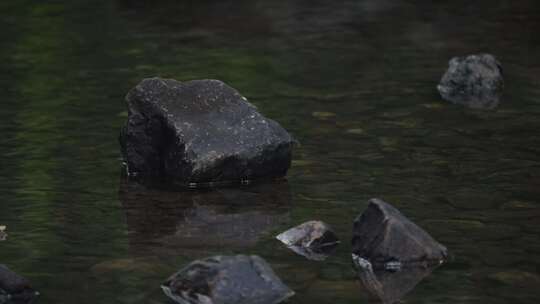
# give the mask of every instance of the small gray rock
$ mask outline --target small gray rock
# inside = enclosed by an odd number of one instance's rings
[[[401,214],[398,210],[387,203],[379,199],[371,199],[366,210],[354,221],[352,244],[353,249],[353,254],[368,261],[377,269],[381,268],[384,269],[391,265],[400,265],[400,267],[407,267],[413,265],[438,265],[447,258],[447,249],[442,245],[433,239],[428,233]]]
[[[172,299],[181,304],[276,304],[294,295],[293,291],[283,284],[270,267],[262,258],[255,256],[236,255],[238,256],[216,256],[192,262],[181,270],[170,277],[162,286],[164,293]]]
[[[294,139],[276,122],[266,118],[235,89],[218,80],[197,80],[186,82],[180,82],[172,79],[150,78],[142,81],[127,94],[128,116],[127,122],[120,134],[121,149],[127,168],[128,175],[149,183],[168,184],[186,187],[196,187],[202,185],[219,185],[223,183],[239,183],[258,179],[283,177],[290,166]]]
[[[494,56],[487,54],[480,54],[463,57],[454,57],[449,62],[449,68],[443,76],[437,88],[442,98],[452,103],[464,105],[471,108],[478,109],[493,109],[499,104],[503,92],[504,84],[501,65]]]
[[[309,221],[292,228],[275,237],[282,242],[295,252],[308,258],[314,260],[324,260],[333,249],[339,244],[339,240],[329,225],[320,221]]]
[[[0,264],[0,304],[7,303],[29,303],[37,297],[40,294],[32,288],[30,282],[25,278],[10,270],[7,266]]]

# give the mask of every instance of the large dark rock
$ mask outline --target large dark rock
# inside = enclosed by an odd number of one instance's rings
[[[438,265],[447,258],[447,249],[442,245],[433,239],[428,233],[401,214],[398,210],[387,203],[379,199],[371,199],[366,210],[354,221],[352,245],[353,254],[370,262],[374,268],[393,268],[402,265],[408,266],[415,265]]]
[[[327,258],[339,244],[339,240],[334,232],[328,224],[320,221],[309,221],[292,228],[276,236],[276,238],[286,245],[295,252],[312,260],[323,260]]]
[[[120,135],[120,140],[123,156],[127,165],[128,175],[148,181],[166,182],[182,186],[214,185],[222,183],[232,183],[265,178],[283,177],[290,166],[293,143],[293,139],[278,123],[262,116],[239,92],[219,80],[197,80],[186,82],[180,82],[170,79],[151,78],[145,79],[127,94],[128,120]]]
[[[487,54],[481,54],[464,57],[454,57],[449,62],[449,68],[443,76],[437,88],[442,98],[453,103],[465,105],[471,108],[482,109],[490,109],[494,108],[499,104],[502,94],[504,86],[501,64],[496,60],[494,56]]]
[[[34,290],[31,286],[30,282],[26,278],[22,277],[9,269],[7,266],[0,264],[0,304],[9,303],[28,303],[35,299],[39,293]]]
[[[229,304],[273,304],[278,303],[294,295],[293,291],[283,284],[270,267],[263,259],[257,256],[250,256],[239,255],[235,256],[217,256],[192,262],[184,268],[170,277],[161,287],[165,294],[180,304],[206,304],[210,303]]]

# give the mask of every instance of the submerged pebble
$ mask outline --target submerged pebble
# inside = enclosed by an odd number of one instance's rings
[[[525,210],[536,209],[540,208],[540,205],[532,202],[526,201],[513,200],[506,203],[501,206],[501,209],[506,210]]]
[[[314,112],[312,112],[312,116],[318,119],[324,120],[338,116],[336,114],[332,112],[316,111]]]
[[[502,284],[509,285],[515,287],[534,287],[536,288],[540,286],[540,276],[534,273],[523,271],[513,270],[507,271],[499,272],[488,275],[488,278]]]
[[[429,109],[440,109],[444,107],[444,105],[440,103],[426,103],[421,105],[424,106],[422,107]]]
[[[129,258],[110,260],[99,263],[95,265],[91,268],[92,273],[96,275],[106,275],[117,272],[131,272],[143,274],[148,275],[158,275],[162,273],[165,267],[161,264],[159,259],[156,257],[138,257],[136,258]]]
[[[366,133],[364,129],[358,128],[354,128],[356,129],[350,129],[346,130],[346,133],[350,134],[361,135],[365,135]]]

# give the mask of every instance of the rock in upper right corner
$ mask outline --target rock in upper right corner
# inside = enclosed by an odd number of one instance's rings
[[[437,264],[447,259],[447,248],[435,240],[424,230],[405,217],[401,212],[389,204],[379,199],[371,199],[366,210],[354,221],[352,245],[353,249],[353,254],[361,258],[369,261],[375,267],[394,261],[405,264],[422,264],[426,265]]]
[[[442,98],[452,103],[459,104],[476,109],[492,109],[498,106],[502,96],[504,85],[501,63],[492,55],[488,54],[477,54],[463,57],[455,57],[450,60],[448,69],[442,78],[437,88]]]

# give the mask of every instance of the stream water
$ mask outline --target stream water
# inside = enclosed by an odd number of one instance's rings
[[[297,294],[288,303],[362,303],[372,301],[352,270],[350,239],[353,219],[366,208],[368,198],[379,197],[394,205],[448,248],[452,259],[423,280],[401,300],[405,303],[538,303],[540,299],[540,8],[538,1],[401,1],[397,0],[283,1],[258,0],[184,1],[87,0],[59,1],[3,0],[0,6],[0,225],[6,225],[7,239],[0,242],[0,262],[28,278],[41,293],[38,303],[171,303],[158,286],[171,274],[193,259],[219,254],[259,254]],[[153,75],[181,80],[217,78],[240,90],[266,116],[277,121],[300,141],[286,183],[206,191],[160,192],[124,182],[120,176],[119,130],[126,118],[124,95],[142,79]],[[502,62],[506,85],[503,103],[494,111],[473,111],[441,101],[435,88],[451,56],[490,52]],[[273,236],[288,228],[314,218],[332,225],[343,242],[325,262],[309,261],[285,248]]]

